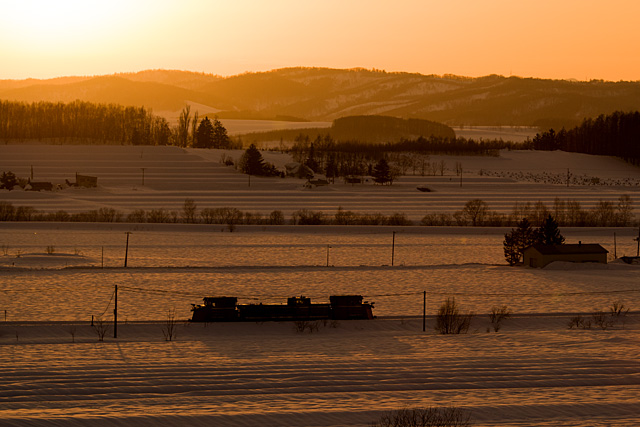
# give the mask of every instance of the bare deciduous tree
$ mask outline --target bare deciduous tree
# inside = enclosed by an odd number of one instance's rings
[[[187,223],[192,223],[196,222],[196,217],[197,205],[194,199],[186,198],[183,205],[182,216],[183,221]]]
[[[483,200],[479,199],[474,199],[467,202],[464,207],[462,211],[463,215],[470,221],[473,226],[481,225],[488,211],[488,205]]]
[[[94,330],[98,337],[99,342],[100,341],[104,341],[104,338],[106,334],[110,331],[110,326],[102,317],[98,317],[93,321],[93,326]]]
[[[167,314],[165,322],[162,328],[162,331],[166,341],[172,341],[176,336],[176,330],[177,322],[175,308],[167,311]]]

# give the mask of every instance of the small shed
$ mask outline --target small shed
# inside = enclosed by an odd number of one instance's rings
[[[76,185],[82,187],[90,188],[97,187],[97,184],[98,178],[94,176],[91,176],[76,174]]]
[[[53,183],[49,182],[35,182],[29,181],[26,187],[25,186],[25,190],[30,191],[53,191]]]
[[[532,245],[524,249],[523,253],[524,257],[524,265],[536,268],[542,268],[554,261],[559,261],[579,263],[592,262],[606,264],[608,251],[599,244],[584,244],[580,243],[576,244],[548,245],[538,244]]]

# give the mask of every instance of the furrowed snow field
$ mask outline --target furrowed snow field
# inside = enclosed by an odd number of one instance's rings
[[[385,411],[414,406],[459,406],[470,412],[474,426],[640,426],[640,377],[638,316],[633,316],[624,329],[596,330],[568,330],[566,316],[513,316],[499,333],[485,333],[486,318],[473,323],[482,331],[456,336],[437,335],[433,330],[422,332],[419,319],[377,319],[369,321],[343,321],[336,327],[322,326],[314,333],[297,334],[289,323],[209,324],[180,324],[175,341],[164,341],[161,323],[119,325],[117,340],[108,336],[100,343],[87,324],[2,324],[0,342],[0,424],[22,426],[77,425],[120,426],[124,425],[309,426],[368,426]],[[75,326],[75,343],[69,332]]]
[[[616,202],[623,193],[631,196],[636,212],[640,211],[640,169],[615,158],[558,152],[502,151],[499,157],[473,156],[430,156],[429,163],[445,162],[446,170],[444,176],[421,176],[410,170],[390,186],[344,184],[340,179],[330,186],[304,189],[302,179],[249,177],[220,162],[223,154],[238,160],[243,152],[169,147],[37,145],[0,145],[0,170],[14,172],[18,177],[29,178],[33,166],[33,180],[64,184],[65,180],[74,181],[76,173],[98,177],[98,189],[68,188],[53,192],[0,191],[0,200],[49,212],[62,210],[73,213],[112,207],[125,215],[137,209],[163,209],[180,213],[186,198],[195,199],[198,209],[228,207],[267,215],[274,210],[281,210],[288,220],[295,210],[308,209],[333,215],[339,207],[361,213],[405,213],[410,220],[417,222],[428,212],[454,212],[462,209],[467,200],[479,198],[487,202],[491,210],[509,214],[517,202],[543,202],[551,208],[555,198],[579,201],[584,209],[592,209],[600,200]],[[280,167],[291,161],[290,156],[276,152],[263,152],[264,159]],[[462,181],[455,173],[456,162],[463,167]],[[429,186],[434,191],[429,193],[417,191],[416,186]],[[567,168],[572,176],[571,186],[566,186]],[[605,185],[591,185],[594,177]]]
[[[222,225],[185,224],[67,223],[0,222],[0,425],[31,426],[73,425],[124,426],[369,426],[385,411],[416,406],[458,406],[470,412],[474,426],[640,426],[640,267],[615,261],[602,265],[555,263],[544,269],[507,267],[502,252],[502,238],[508,228],[444,227],[239,226],[232,234]],[[338,207],[363,213],[403,212],[416,222],[427,212],[454,212],[472,198],[483,198],[494,211],[509,212],[515,203],[542,200],[550,206],[556,197],[580,201],[584,209],[629,193],[638,212],[638,169],[611,158],[563,153],[505,152],[496,158],[432,156],[432,161],[463,162],[464,171],[462,188],[458,176],[426,177],[407,175],[388,187],[338,184],[306,191],[303,180],[252,177],[250,188],[246,176],[220,164],[221,151],[153,147],[17,146],[0,146],[0,168],[27,178],[33,165],[35,181],[72,182],[76,173],[99,176],[98,189],[69,188],[51,193],[0,190],[0,201],[51,212],[63,209],[71,213],[112,206],[126,214],[135,209],[181,210],[185,198],[195,199],[199,207],[232,207],[264,214],[279,208],[287,216],[302,207],[334,214]],[[320,303],[337,293],[361,294],[374,303],[375,320],[318,323],[318,331],[298,333],[291,322],[189,324],[190,306],[206,296],[239,296],[241,302],[282,302],[291,295],[305,295]],[[600,243],[615,255],[636,255],[637,228],[561,229],[568,243]],[[445,299],[454,296],[463,310],[475,313],[468,335],[440,335],[434,330],[436,310]],[[607,309],[615,301],[632,308],[624,321],[611,328],[569,329],[570,320],[579,315],[589,321],[596,309]],[[112,322],[115,284],[118,288],[118,339],[109,331],[100,343],[90,318]],[[492,331],[487,314],[493,306],[505,304],[513,313],[498,333]],[[575,176],[597,177],[607,185],[566,185],[560,180],[568,167]],[[165,341],[166,315],[173,308],[179,321],[173,341]],[[290,160],[277,153],[264,153],[267,160],[281,165]],[[422,331],[423,290],[427,292],[426,332]],[[128,267],[123,268],[126,232],[129,236]],[[415,186],[429,184],[436,192],[420,193]]]
[[[47,224],[1,224],[2,241],[13,239],[10,248],[24,247],[25,255],[4,257],[5,267],[0,268],[0,310],[6,310],[7,320],[0,323],[0,425],[34,426],[65,425],[127,426],[131,425],[310,426],[368,426],[386,411],[415,406],[459,406],[470,412],[474,426],[640,426],[640,319],[635,310],[613,328],[568,329],[569,321],[578,314],[589,320],[594,309],[605,309],[617,300],[637,311],[640,301],[638,266],[614,262],[607,265],[552,264],[544,269],[506,267],[500,257],[501,230],[410,228],[396,235],[396,256],[405,264],[390,266],[390,230],[326,227],[322,229],[285,227],[280,231],[257,231],[241,226],[237,233],[189,229],[190,225],[151,225],[131,233],[129,267],[121,267],[124,239],[123,224]],[[204,295],[238,295],[241,303],[284,301],[287,296],[304,294],[321,303],[332,293],[360,293],[375,303],[376,320],[319,323],[314,333],[297,333],[292,322],[192,324],[186,321],[191,303],[199,303]],[[443,336],[436,332],[434,313],[447,296],[455,296],[462,308],[476,313],[468,335]],[[492,306],[506,304],[514,314],[498,333],[493,332],[487,314]],[[41,237],[66,251],[74,244],[91,255],[26,253],[40,246]],[[191,253],[186,262],[201,258],[208,238],[217,246],[209,266],[187,267],[177,252]],[[610,240],[611,229],[569,230],[568,239]],[[165,341],[166,315],[173,308],[179,321],[173,341]],[[118,284],[118,338],[112,338],[113,285]],[[101,316],[110,327],[102,343],[89,322]],[[106,241],[109,255],[106,268],[96,266],[97,249]],[[427,290],[426,332],[422,331],[423,290]],[[632,240],[634,230],[617,229],[619,240]],[[326,242],[330,242],[330,266],[326,267]],[[7,260],[24,262],[18,266],[5,264]]]

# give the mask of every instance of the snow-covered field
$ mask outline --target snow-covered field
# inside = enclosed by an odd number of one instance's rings
[[[474,426],[640,426],[640,344],[639,316],[630,319],[624,329],[594,330],[569,330],[567,316],[528,316],[510,318],[499,333],[487,332],[488,320],[478,318],[473,327],[480,330],[471,334],[454,336],[437,335],[432,329],[433,319],[427,319],[428,332],[422,332],[422,319],[382,319],[342,322],[337,327],[321,326],[317,332],[300,334],[288,323],[208,324],[179,324],[174,341],[166,342],[161,323],[131,323],[119,325],[117,340],[110,334],[100,343],[88,323],[24,324],[2,324],[0,342],[0,424],[22,426],[85,425],[110,426],[369,426],[382,412],[410,406],[459,406],[470,412]]]
[[[499,251],[503,230],[409,228],[395,235],[395,266],[390,266],[391,228],[325,227],[300,232],[298,227],[242,227],[235,233],[206,230],[206,226],[147,225],[131,233],[127,268],[122,268],[126,224],[1,224],[0,239],[8,243],[0,273],[0,327],[0,425],[86,425],[355,426],[366,427],[386,411],[411,406],[459,406],[470,412],[475,426],[640,426],[640,331],[638,266],[614,262],[607,265],[552,264],[544,269],[506,267]],[[192,325],[188,322],[190,303],[199,303],[204,295],[238,295],[241,302],[283,302],[287,296],[304,294],[321,303],[334,293],[360,293],[375,303],[376,320],[319,323],[318,332],[298,333],[291,322]],[[450,295],[463,307],[476,313],[468,335],[440,336],[434,329],[436,308]],[[568,329],[570,319],[579,314],[589,321],[594,309],[605,309],[618,300],[633,310],[624,323],[608,329]],[[90,325],[92,316],[112,324],[114,285],[118,285],[118,338],[111,327],[102,343]],[[611,229],[566,229],[567,239],[598,240],[611,249]],[[514,312],[498,333],[491,331],[488,313],[493,306],[505,304]],[[633,229],[617,229],[619,254],[634,252]],[[174,308],[179,321],[173,341],[165,342],[166,314]],[[50,256],[37,249],[47,241],[59,251]],[[423,293],[427,291],[426,331],[422,332]]]
[[[391,186],[359,185],[346,184],[339,180],[331,186],[306,189],[302,179],[249,177],[219,162],[224,154],[238,160],[242,152],[165,147],[30,145],[0,145],[0,170],[13,172],[20,177],[29,178],[33,166],[33,180],[64,184],[66,179],[74,182],[76,173],[98,176],[98,189],[68,188],[53,192],[0,191],[0,200],[49,212],[64,210],[70,213],[99,209],[105,207],[113,208],[126,214],[136,209],[164,209],[180,212],[186,197],[195,200],[198,208],[232,207],[265,215],[280,209],[288,219],[295,210],[308,209],[334,214],[338,208],[364,213],[405,213],[412,221],[418,221],[428,212],[454,212],[461,209],[468,200],[479,198],[487,202],[490,209],[509,214],[517,202],[542,202],[551,207],[555,198],[579,201],[584,209],[592,208],[601,200],[615,202],[624,194],[630,195],[637,213],[640,209],[640,169],[615,158],[558,152],[502,151],[500,157],[463,156],[432,156],[427,160],[432,163],[445,161],[446,169],[444,176],[419,176],[410,171]],[[287,155],[276,152],[263,152],[265,159],[281,167],[292,160]],[[462,179],[454,173],[457,162],[463,167]],[[416,186],[429,186],[434,192],[427,193],[418,191]],[[567,169],[576,182],[566,186]],[[595,177],[602,185],[589,185]]]
[[[411,406],[459,406],[469,411],[475,426],[640,426],[640,276],[638,266],[615,262],[605,265],[552,264],[544,269],[506,267],[501,247],[504,228],[240,226],[235,234],[215,225],[142,224],[2,223],[0,228],[0,425],[349,426],[369,426],[384,411]],[[62,209],[73,212],[109,206],[125,212],[141,208],[181,209],[184,198],[195,198],[199,208],[227,206],[252,211],[311,209],[334,213],[338,206],[360,212],[403,212],[417,220],[427,211],[454,211],[471,198],[485,199],[492,209],[508,211],[516,201],[552,201],[555,196],[580,200],[584,208],[629,193],[637,207],[639,170],[614,159],[563,153],[504,152],[500,158],[432,157],[464,165],[463,187],[456,176],[432,177],[405,176],[391,187],[338,185],[305,191],[300,180],[252,178],[250,188],[246,177],[218,163],[222,152],[158,147],[0,146],[0,168],[27,178],[33,165],[35,181],[74,179],[75,172],[99,176],[98,189],[66,189],[52,193],[0,191],[0,200],[48,211]],[[296,333],[291,323],[189,324],[189,307],[206,295],[236,295],[244,302],[281,302],[288,296],[304,294],[321,303],[334,293],[359,293],[375,303],[376,320],[320,324],[314,333]],[[617,235],[616,255],[635,255],[637,228],[561,230],[569,242],[599,242],[613,253],[613,232]],[[476,313],[468,335],[439,336],[434,329],[436,308],[450,295],[463,307]],[[625,323],[608,329],[568,329],[569,320],[578,314],[586,318],[617,301],[632,309]],[[118,284],[118,339],[109,332],[101,343],[90,324],[92,315],[112,322],[114,286]],[[598,186],[552,184],[549,177],[570,170],[610,180]],[[488,332],[490,308],[505,303],[513,313],[499,333]],[[163,333],[167,311],[174,309],[179,322],[174,340],[166,342]],[[427,292],[427,331],[422,332],[423,291]],[[126,232],[131,230],[127,269],[123,267]],[[414,190],[420,183],[435,187],[436,193],[424,193]],[[278,153],[264,153],[269,161],[287,163]]]

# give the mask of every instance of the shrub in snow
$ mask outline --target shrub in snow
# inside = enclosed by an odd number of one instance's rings
[[[506,305],[501,306],[493,306],[489,315],[490,321],[495,332],[498,332],[501,328],[501,323],[506,319],[510,317],[510,311]]]
[[[442,334],[457,334],[466,333],[469,329],[473,313],[461,313],[459,306],[455,300],[455,298],[447,298],[445,302],[440,306],[436,318],[436,324],[435,329]]]
[[[430,407],[426,408],[407,408],[395,411],[382,415],[378,421],[371,426],[373,427],[463,427],[471,425],[469,413],[459,408],[451,407],[440,408],[438,407]]]
[[[164,324],[162,328],[162,331],[166,341],[172,341],[176,336],[176,328],[177,322],[175,309],[168,310],[166,319]]]
[[[104,341],[104,338],[106,334],[110,331],[110,325],[100,317],[97,317],[94,322],[93,325],[94,330],[98,337],[99,342],[100,341]]]
[[[581,329],[591,329],[591,321],[589,320],[584,319],[582,316],[578,315],[579,316],[572,317],[568,324],[569,329],[573,329],[575,327],[576,329],[580,328]]]

